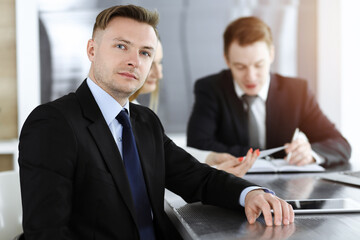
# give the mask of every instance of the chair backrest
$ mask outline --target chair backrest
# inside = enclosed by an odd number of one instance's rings
[[[3,172],[0,172],[0,240],[9,240],[13,239],[23,231],[22,226],[22,210],[20,188],[19,173],[16,171],[7,171]]]

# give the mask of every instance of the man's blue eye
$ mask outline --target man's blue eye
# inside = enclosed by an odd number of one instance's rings
[[[125,46],[121,44],[117,44],[119,45],[116,45],[116,47],[121,49],[125,49]]]
[[[144,51],[142,51],[141,54],[145,56],[150,56],[150,54],[148,52]]]

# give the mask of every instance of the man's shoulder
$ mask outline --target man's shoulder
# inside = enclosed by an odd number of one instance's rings
[[[287,85],[291,86],[296,85],[307,85],[307,80],[306,80],[302,78],[296,77],[292,77],[286,76],[276,73],[272,73],[271,76],[271,81],[275,82],[280,85]]]
[[[199,79],[195,82],[195,88],[213,87],[217,87],[216,88],[224,84],[224,82],[230,81],[231,83],[232,79],[232,76],[230,70],[226,69],[228,70],[223,70],[219,72],[214,74],[208,75]]]
[[[59,110],[63,112],[71,112],[74,108],[78,109],[79,107],[78,101],[76,97],[75,93],[70,93],[68,94],[63,96],[57,99],[44,104],[42,105],[45,106],[52,107]]]
[[[152,111],[151,109],[140,104],[135,104],[137,103],[130,102],[129,104],[130,112],[130,116],[132,113],[139,114],[150,114],[151,116]]]
[[[272,89],[284,90],[289,91],[293,90],[297,92],[304,91],[308,89],[308,84],[307,80],[301,78],[295,77],[290,77],[281,75],[276,73],[272,73],[271,76],[271,81]]]
[[[231,77],[231,73],[229,69],[224,69],[217,73],[212,74],[202,77],[197,80],[197,82],[210,82],[217,81],[224,78]]]
[[[135,116],[135,117],[144,121],[147,121],[151,119],[159,119],[155,112],[154,112],[149,108],[145,106],[139,104],[135,104],[133,103],[131,101],[129,106],[130,108],[130,116]]]
[[[72,93],[56,100],[41,104],[33,109],[29,115],[24,123],[23,128],[27,128],[29,126],[33,126],[34,123],[41,122],[48,125],[51,123],[55,123],[57,124],[60,122],[65,123],[74,122],[78,122],[79,118],[79,115],[81,115],[81,111],[78,104],[75,103],[73,99],[75,99]]]
[[[130,110],[130,116],[131,120],[135,122],[137,127],[142,126],[150,127],[152,131],[159,131],[159,129],[163,132],[164,130],[161,121],[154,111],[153,113],[153,111],[149,108],[138,104],[131,103],[131,101],[129,106]]]
[[[94,101],[90,91],[87,87],[86,83],[83,83],[75,92],[71,92],[63,96],[51,101],[42,104],[36,107],[32,112],[43,114],[49,114],[47,115],[56,114],[60,114],[64,116],[67,116],[71,118],[75,118],[82,114],[83,111],[82,108],[83,105],[87,105],[87,108],[92,108]],[[83,104],[80,104],[82,100]]]
[[[48,119],[54,118],[52,119],[59,118],[64,118],[62,117],[69,118],[75,118],[81,111],[79,105],[75,99],[74,94],[69,94],[67,95],[62,97],[58,99],[45,103],[41,104],[34,109],[33,110],[28,117],[29,119],[36,118],[50,118]]]

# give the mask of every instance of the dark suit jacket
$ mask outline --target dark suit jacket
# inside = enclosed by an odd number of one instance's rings
[[[266,103],[266,148],[271,148],[281,146],[291,141],[293,133],[297,127],[306,134],[311,144],[312,149],[326,159],[325,166],[348,161],[351,154],[351,150],[350,146],[335,127],[322,112],[314,96],[309,89],[306,81],[294,78],[283,77],[277,74],[271,74],[270,86]],[[194,91],[195,95],[195,101],[188,124],[187,133],[187,145],[196,148],[221,152],[227,152],[237,156],[241,156],[245,154],[250,147],[248,143],[248,129],[247,116],[243,108],[243,103],[236,95],[230,70],[225,70],[220,73],[203,78],[196,82]],[[280,154],[275,157],[284,157],[284,152]]]
[[[31,113],[24,125],[20,136],[19,153],[20,176],[23,207],[23,226],[26,239],[102,239],[139,239],[138,229],[134,220],[135,212],[131,197],[129,185],[121,156],[111,133],[98,106],[85,81],[77,91],[57,100],[38,107]],[[155,229],[158,239],[173,239],[174,229],[164,211],[164,191],[165,187],[181,196],[189,202],[197,201],[232,208],[239,208],[239,195],[244,188],[254,184],[217,170],[200,163],[182,149],[178,147],[167,137],[157,116],[148,108],[130,103],[130,116],[151,204]]]

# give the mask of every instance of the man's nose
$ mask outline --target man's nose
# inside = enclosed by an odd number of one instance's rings
[[[128,54],[127,65],[130,66],[134,66],[132,67],[137,68],[139,66],[140,60],[139,54],[136,52],[131,52]]]
[[[247,80],[252,81],[256,80],[256,71],[253,67],[249,67],[247,71],[246,78],[247,76]]]

